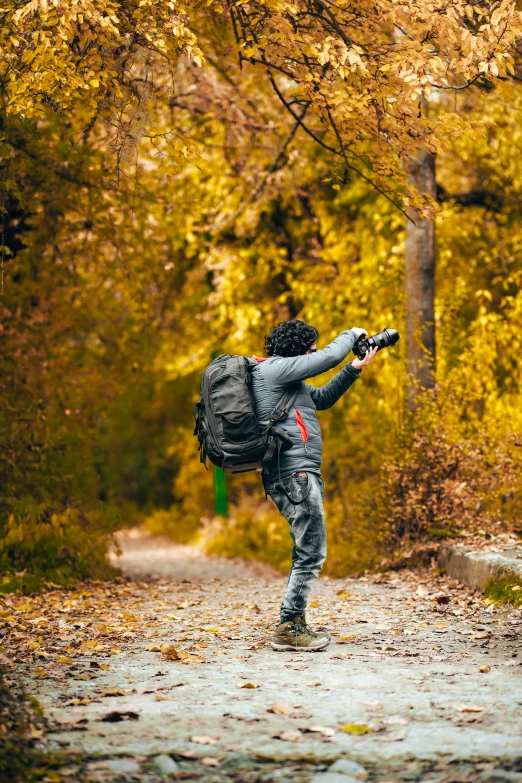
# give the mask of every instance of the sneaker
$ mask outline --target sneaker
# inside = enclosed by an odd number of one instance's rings
[[[273,650],[282,651],[315,651],[325,649],[328,645],[330,641],[330,635],[326,632],[322,631],[318,632],[312,630],[306,623],[305,616],[301,617],[295,617],[293,620],[280,624],[273,635],[271,645]]]

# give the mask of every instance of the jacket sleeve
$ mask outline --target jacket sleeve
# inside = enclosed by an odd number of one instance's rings
[[[351,364],[348,364],[326,384],[321,388],[309,386],[310,393],[317,410],[323,410],[332,407],[356,380],[360,375],[360,370],[355,369]]]
[[[272,382],[288,385],[319,375],[336,366],[350,353],[357,337],[352,330],[346,330],[328,345],[315,353],[293,357],[274,357],[270,359],[269,365],[266,370],[266,374]]]

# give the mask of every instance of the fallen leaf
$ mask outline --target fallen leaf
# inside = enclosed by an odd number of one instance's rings
[[[238,683],[238,687],[240,688],[247,689],[256,689],[260,687],[258,684],[255,684],[251,682],[248,682],[244,683]]]
[[[267,709],[267,713],[288,715],[291,714],[291,709],[284,705],[277,702],[275,706]]]
[[[215,767],[219,766],[220,762],[220,759],[216,757],[210,756],[205,756],[200,760],[203,765],[210,767]]]
[[[189,737],[189,738],[192,743],[206,745],[212,745],[216,744],[218,740],[212,737],[201,735],[194,735]]]
[[[160,652],[161,650],[160,646],[156,644],[151,644],[144,647],[145,651]]]
[[[453,707],[460,712],[467,713],[477,713],[482,712],[484,708],[480,706],[468,705],[461,703],[455,703]]]
[[[337,730],[331,727],[315,726],[303,728],[300,731],[314,733],[318,733],[326,737],[331,737],[335,735]]]
[[[104,691],[99,695],[102,697],[116,697],[123,696],[127,695],[127,691],[121,689],[115,688],[111,688],[110,690]]]
[[[346,724],[341,727],[341,731],[351,734],[356,735],[360,735],[370,733],[373,731],[371,727],[367,725],[363,724]]]
[[[491,667],[487,665],[484,665],[479,667],[479,672],[484,673],[488,673],[491,669]]]
[[[365,706],[366,711],[370,712],[374,712],[379,711],[383,709],[383,704],[378,702],[373,702],[375,703],[367,703]]]
[[[344,643],[352,641],[355,639],[355,635],[341,635],[343,636],[339,636],[337,642],[340,643]]]
[[[160,648],[161,653],[163,658],[167,660],[185,660],[190,658],[190,654],[186,651],[177,649],[174,645],[167,644],[163,644]]]
[[[323,684],[320,682],[309,682],[305,684],[307,685],[305,686],[312,687],[319,687]]]
[[[301,732],[296,730],[289,730],[287,731],[283,731],[272,735],[272,738],[279,739],[283,741],[294,742],[299,741],[302,737]]]
[[[135,712],[129,711],[113,711],[103,716],[100,720],[103,722],[117,722],[129,720],[139,720],[139,714]]]

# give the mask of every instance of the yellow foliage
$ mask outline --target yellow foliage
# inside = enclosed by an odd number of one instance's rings
[[[144,520],[149,528],[185,542],[199,536],[211,551],[265,559],[283,570],[289,565],[290,545],[286,525],[263,495],[256,475],[229,480],[230,518],[214,519],[213,476],[200,466],[192,432],[192,408],[198,396],[198,378],[215,351],[262,355],[264,336],[275,321],[297,316],[317,326],[322,346],[344,329],[360,323],[371,332],[404,324],[404,209],[414,203],[426,214],[437,213],[437,388],[427,420],[411,420],[407,410],[405,344],[380,355],[334,410],[322,413],[330,573],[341,574],[375,564],[397,534],[397,498],[416,504],[407,487],[417,446],[425,475],[440,464],[440,453],[482,454],[485,475],[516,459],[507,447],[522,429],[520,395],[522,124],[522,90],[508,75],[515,69],[511,48],[521,29],[516,2],[468,7],[454,0],[354,3],[338,6],[320,2],[312,19],[303,5],[291,2],[179,4],[162,0],[81,0],[75,3],[32,2],[6,4],[0,36],[1,93],[4,118],[0,140],[3,280],[0,402],[5,415],[1,431],[0,567],[31,587],[51,573],[66,581],[97,571],[112,529]],[[439,203],[406,189],[402,164],[413,145],[438,152]],[[484,501],[482,524],[513,524],[520,507],[520,487],[498,484],[482,499],[476,482],[461,495],[467,506]],[[440,529],[420,513],[416,532]],[[427,442],[437,420],[439,428],[434,457]],[[444,508],[456,530],[458,503]]]

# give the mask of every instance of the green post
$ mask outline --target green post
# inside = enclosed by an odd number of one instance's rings
[[[227,517],[228,513],[228,498],[226,482],[226,476],[224,472],[221,468],[214,466],[214,490],[215,512],[216,516],[220,516]],[[213,351],[211,355],[211,360],[214,360],[219,355],[218,351]]]
[[[215,465],[214,470],[214,487],[215,509],[215,515],[226,517],[228,514],[228,499],[226,483],[226,477],[224,471]]]

